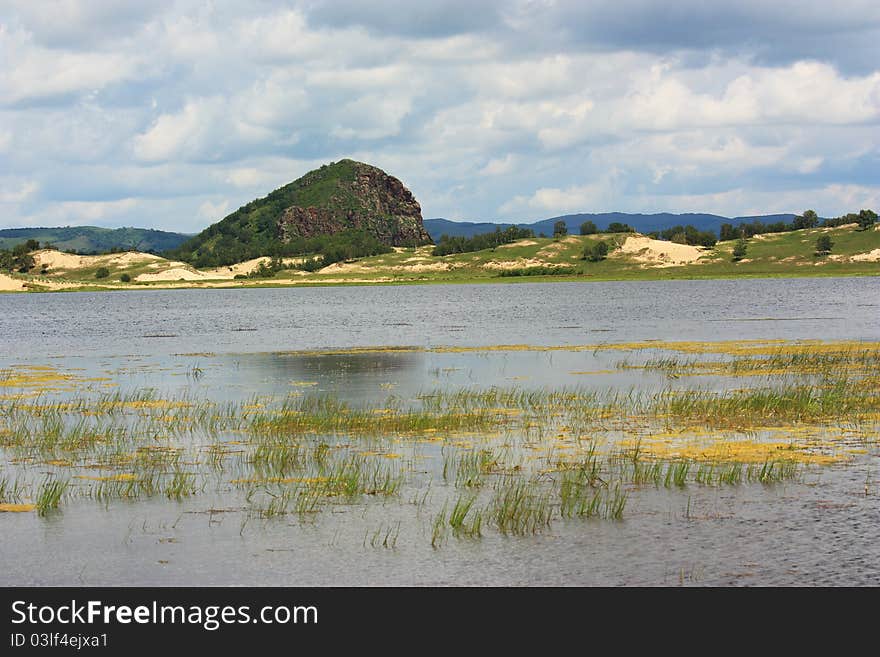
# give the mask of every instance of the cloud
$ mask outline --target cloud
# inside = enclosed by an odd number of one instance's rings
[[[610,204],[617,195],[617,188],[621,174],[620,170],[611,170],[595,181],[562,189],[550,187],[540,188],[530,196],[520,195],[505,203],[499,210],[503,214],[527,210],[541,214],[558,214],[581,211],[585,208],[596,208],[600,211],[610,210]]]
[[[318,0],[303,3],[303,7],[310,23],[322,27],[361,27],[375,33],[420,38],[442,37],[482,31],[497,26],[501,18],[500,4],[486,0],[477,3],[466,0],[448,0],[444,2],[410,2],[406,0],[376,0],[366,3],[355,0]]]
[[[9,204],[16,203],[21,203],[33,196],[38,191],[39,187],[38,183],[34,181],[25,181],[23,182],[12,182],[8,183],[0,182],[0,203]]]
[[[170,0],[152,0],[148,2],[119,2],[115,0],[49,0],[38,3],[28,0],[6,0],[3,11],[16,23],[33,35],[34,39],[41,44],[53,48],[90,47],[100,42],[122,38],[140,29],[143,24],[172,5]]]
[[[198,210],[198,216],[203,219],[211,223],[214,223],[228,214],[229,204],[229,200],[224,200],[214,203],[210,201],[206,201],[200,204]]]
[[[56,52],[34,45],[29,36],[19,32],[14,34],[5,26],[0,23],[0,55],[5,60],[0,76],[0,103],[7,105],[44,101],[60,96],[99,90],[111,84],[134,77],[138,69],[137,59],[134,55],[119,53],[96,53]]]
[[[375,163],[401,178],[420,199],[425,215],[480,220],[533,220],[562,212],[722,208],[735,214],[825,203],[824,213],[839,214],[871,200],[880,156],[880,72],[875,45],[880,35],[880,10],[873,2],[741,2],[718,5],[692,0],[669,4],[645,0],[449,2],[262,1],[258,3],[190,0],[120,3],[107,0],[58,0],[50,4],[8,0],[0,10],[0,150],[5,223],[104,222],[192,230],[328,161],[349,157]]]

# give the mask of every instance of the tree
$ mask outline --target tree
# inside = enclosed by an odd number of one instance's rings
[[[563,237],[567,235],[567,228],[566,224],[564,220],[559,220],[554,223],[553,234],[554,238]]]
[[[131,276],[127,273],[123,273],[120,277],[120,281],[124,283],[127,283],[131,281]]]
[[[804,215],[796,216],[792,224],[792,228],[795,230],[813,228],[819,225],[819,218],[815,211],[811,210],[805,210],[803,214]]]
[[[610,233],[614,233],[635,232],[634,229],[627,224],[619,222],[610,222],[606,231],[606,232]]]
[[[817,239],[816,246],[816,255],[821,257],[828,255],[831,251],[833,246],[833,242],[831,238],[828,234],[823,234]]]
[[[35,259],[30,255],[27,243],[20,243],[15,246],[4,260],[3,268],[12,270],[16,270],[21,273],[26,273],[35,266]]]
[[[599,231],[596,225],[593,221],[586,221],[580,225],[580,235],[586,235],[595,234]]]
[[[869,209],[864,209],[859,212],[858,218],[859,228],[862,230],[867,230],[873,226],[877,219],[877,214],[873,211]]]
[[[747,252],[747,242],[745,238],[740,238],[735,245],[733,250],[732,259],[733,262],[737,262],[743,259]]]
[[[107,278],[109,275],[109,270],[105,267],[101,267],[96,270],[95,274],[95,278],[98,279]]]
[[[738,237],[739,233],[733,225],[728,223],[723,223],[720,228],[720,233],[719,235],[720,241],[727,241],[735,239]]]
[[[39,241],[33,239],[29,239],[25,242],[28,251],[33,251],[39,249]]]
[[[585,246],[583,258],[592,262],[596,262],[606,259],[609,249],[608,245],[603,239],[594,244]]]

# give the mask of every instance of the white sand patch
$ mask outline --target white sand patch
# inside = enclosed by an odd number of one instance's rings
[[[81,287],[82,283],[63,282],[42,277],[30,277],[26,280],[12,277],[5,274],[0,274],[0,292],[37,291],[58,290]]]
[[[622,246],[611,253],[610,257],[622,255],[631,255],[637,262],[656,267],[668,267],[685,265],[696,261],[704,255],[707,250],[699,247],[652,239],[644,236],[628,236]]]
[[[520,258],[515,260],[501,261],[491,261],[484,263],[483,267],[487,269],[498,270],[507,270],[537,266],[542,266],[548,264],[545,262],[535,258]]]
[[[174,267],[160,272],[152,273],[144,273],[137,276],[134,281],[141,282],[176,281],[180,280],[189,281],[199,281],[213,279],[214,277],[206,273],[180,267]]]
[[[380,268],[382,269],[396,271],[416,272],[433,271],[446,271],[451,269],[454,267],[451,263],[443,262],[436,262],[432,263],[426,263],[387,267]]]
[[[880,261],[880,248],[864,253],[855,254],[849,258],[853,261],[862,262],[876,262]]]
[[[157,263],[165,260],[156,255],[134,251],[94,256],[69,254],[50,249],[44,249],[32,253],[37,267],[45,266],[50,270],[68,270],[84,268],[91,268],[101,266],[112,266],[125,267],[147,263]]]
[[[357,262],[338,262],[327,266],[319,270],[319,273],[326,274],[335,274],[355,272],[362,272],[367,271],[370,269]]]
[[[26,288],[24,282],[20,280],[4,274],[0,274],[0,292],[13,292],[24,291]]]
[[[92,256],[98,258],[107,258],[106,263],[122,267],[143,264],[147,262],[153,262],[164,261],[164,258],[153,254],[129,251],[117,254],[111,254],[104,256]]]
[[[431,262],[425,263],[423,258],[411,258],[404,261],[405,263],[415,260],[419,261],[411,264],[405,264],[389,266],[375,265],[367,266],[358,262],[344,263],[334,263],[322,269],[317,273],[324,274],[359,273],[388,271],[417,273],[428,271],[446,271],[455,267],[455,265],[445,262]]]
[[[264,256],[228,266],[212,268],[201,270],[205,275],[215,279],[233,279],[237,275],[248,275],[255,271],[264,263],[268,266],[271,262],[271,257]],[[305,258],[283,258],[281,262],[285,265],[290,265],[297,264],[305,260]],[[185,266],[185,263],[171,263],[180,266]]]

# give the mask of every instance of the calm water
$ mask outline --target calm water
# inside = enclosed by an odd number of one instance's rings
[[[746,280],[355,287],[248,290],[174,290],[0,296],[0,357],[35,358],[47,355],[79,355],[89,357],[128,354],[152,356],[188,352],[246,353],[382,345],[584,344],[642,340],[720,340],[750,338],[832,338],[877,339],[880,326],[880,279],[870,278]]]
[[[621,371],[594,377],[587,373],[611,367],[624,356],[613,352],[431,352],[312,355],[289,352],[335,348],[389,346],[579,345],[650,340],[827,339],[880,340],[880,281],[872,278],[638,282],[117,292],[0,296],[0,367],[41,364],[112,377],[125,389],[152,387],[164,393],[188,391],[215,399],[237,400],[285,391],[298,382],[348,399],[373,401],[391,393],[406,399],[431,388],[564,385],[634,387],[670,385],[658,375]],[[32,514],[0,514],[0,584],[288,584],[293,585],[366,584],[880,584],[880,502],[863,492],[880,484],[875,456],[867,455],[851,464],[812,471],[804,481],[768,487],[758,485],[700,489],[700,493],[662,490],[634,497],[623,521],[557,521],[549,532],[533,537],[503,537],[490,532],[480,541],[452,540],[438,551],[430,548],[430,528],[408,521],[413,509],[392,501],[340,507],[312,524],[285,518],[242,525],[235,492],[219,489],[177,504],[164,499],[112,504],[107,509],[84,499],[43,520]],[[401,520],[403,527],[395,550],[363,547],[365,529]]]

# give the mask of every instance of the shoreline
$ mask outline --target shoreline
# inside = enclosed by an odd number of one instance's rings
[[[782,279],[825,278],[855,278],[880,276],[880,271],[833,272],[829,273],[811,271],[802,273],[796,272],[765,272],[730,274],[710,274],[702,275],[694,273],[664,276],[594,276],[590,275],[570,276],[561,275],[480,277],[456,279],[323,281],[319,280],[280,282],[245,282],[233,283],[229,281],[201,281],[196,284],[157,284],[143,283],[106,286],[98,285],[78,285],[71,283],[52,289],[0,289],[0,294],[41,294],[83,292],[108,292],[162,290],[216,289],[220,290],[241,289],[339,287],[449,285],[555,283],[646,282],[691,280]],[[9,276],[10,279],[21,283],[24,288],[33,283],[25,279]]]

